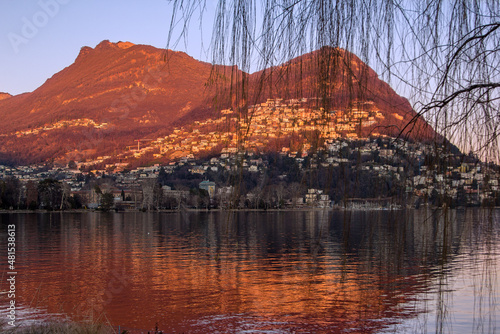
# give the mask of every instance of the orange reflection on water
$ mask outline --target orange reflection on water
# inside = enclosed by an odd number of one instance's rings
[[[24,237],[20,262],[22,276],[19,281],[20,301],[25,305],[46,309],[47,313],[62,313],[78,319],[105,314],[112,324],[132,328],[149,330],[158,322],[161,329],[171,332],[201,332],[208,327],[224,331],[242,327],[256,330],[277,328],[285,332],[326,332],[349,328],[359,332],[371,332],[382,328],[390,317],[412,316],[414,311],[400,316],[398,307],[411,299],[414,294],[426,289],[427,276],[418,267],[399,273],[392,270],[395,254],[381,261],[384,244],[366,254],[349,252],[343,240],[338,239],[340,222],[332,221],[330,215],[325,217],[308,213],[291,213],[287,215],[255,214],[229,220],[220,213],[192,215],[187,218],[179,214],[102,214],[53,215],[48,222],[46,217],[27,216],[22,229]]]

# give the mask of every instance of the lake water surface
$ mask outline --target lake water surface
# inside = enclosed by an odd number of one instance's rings
[[[15,224],[17,233],[16,292],[18,324],[65,318],[83,320],[105,316],[114,327],[140,333],[153,329],[156,323],[166,333],[483,333],[500,333],[500,259],[500,211],[481,209],[436,211],[422,209],[417,211],[345,211],[260,212],[96,213],[1,213],[0,254],[2,274],[1,290],[7,291],[7,224]],[[6,318],[7,297],[4,292],[0,297],[0,316]]]

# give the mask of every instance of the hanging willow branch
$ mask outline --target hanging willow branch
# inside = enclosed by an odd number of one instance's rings
[[[294,68],[297,73],[291,73],[291,67],[286,65],[289,60],[327,46],[335,50],[348,50],[374,69],[402,95],[409,99],[418,115],[406,126],[411,127],[418,117],[423,117],[441,134],[466,151],[475,150],[486,158],[498,160],[497,130],[500,126],[499,86],[500,82],[500,0],[433,0],[411,1],[385,0],[218,0],[214,20],[211,47],[214,64],[235,65],[246,74],[263,68],[262,82],[291,82],[300,77],[310,64],[300,64]],[[332,52],[316,64],[319,69],[315,97],[328,96],[342,77],[352,102],[363,95],[363,80],[354,83],[348,76],[343,77],[338,63],[349,61],[338,52]],[[170,32],[180,23],[185,33],[193,15],[197,12],[202,19],[205,14],[206,0],[175,0]],[[247,105],[259,94],[265,94],[273,89],[262,84],[254,92],[249,92],[249,83],[235,70],[229,77],[232,84],[238,84],[240,88],[233,88],[233,106],[240,107]],[[289,87],[284,90],[302,94],[304,87]],[[170,47],[174,42],[173,36],[169,35]]]

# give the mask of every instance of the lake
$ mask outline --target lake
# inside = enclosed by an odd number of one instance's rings
[[[68,318],[76,320],[106,319],[117,329],[140,333],[158,327],[167,333],[500,333],[500,280],[500,209],[434,210],[382,211],[205,212],[147,213],[1,213],[0,251],[2,262],[2,292],[7,290],[7,225],[16,225],[16,287],[17,323],[26,324],[54,319]],[[0,317],[6,318],[7,294],[2,293]]]

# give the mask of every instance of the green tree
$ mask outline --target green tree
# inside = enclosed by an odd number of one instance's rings
[[[102,194],[100,201],[100,209],[104,211],[108,211],[112,209],[114,206],[114,197],[112,193],[110,192],[106,192]]]

